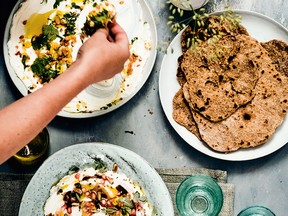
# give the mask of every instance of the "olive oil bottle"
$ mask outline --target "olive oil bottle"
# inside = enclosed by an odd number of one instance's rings
[[[47,153],[49,148],[49,141],[50,143],[49,134],[47,128],[44,128],[36,137],[19,151],[14,155],[14,157],[20,164],[25,165],[33,165],[43,160]]]

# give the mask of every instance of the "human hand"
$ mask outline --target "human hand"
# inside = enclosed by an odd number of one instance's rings
[[[83,72],[80,73],[87,78],[88,84],[90,84],[107,79],[112,78],[116,74],[122,71],[125,61],[129,58],[130,54],[129,49],[129,43],[128,38],[125,32],[118,23],[115,22],[109,26],[108,30],[103,28],[98,30],[83,44],[79,50],[77,58],[75,63],[81,65],[81,71],[83,68]]]

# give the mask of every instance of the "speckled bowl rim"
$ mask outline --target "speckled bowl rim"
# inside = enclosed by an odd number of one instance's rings
[[[50,156],[40,167],[32,178],[27,187],[22,198],[18,216],[37,215],[44,215],[43,207],[47,198],[48,198],[51,186],[57,182],[62,177],[67,174],[70,167],[74,165],[82,165],[93,162],[92,157],[101,157],[108,167],[112,167],[114,163],[117,163],[119,167],[119,172],[123,172],[133,180],[137,182],[143,187],[150,202],[156,209],[159,216],[174,216],[173,204],[168,190],[163,180],[154,168],[145,160],[137,154],[130,150],[113,144],[95,142],[91,143],[82,143],[73,145],[62,149]]]

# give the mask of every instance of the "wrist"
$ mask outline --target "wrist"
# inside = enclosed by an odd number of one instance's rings
[[[69,78],[69,80],[71,80],[71,82],[75,82],[74,81],[78,83],[82,89],[84,89],[91,84],[94,83],[94,82],[91,76],[91,73],[88,72],[91,70],[91,66],[88,65],[83,62],[85,61],[80,61],[82,60],[78,59],[63,73],[70,77]]]

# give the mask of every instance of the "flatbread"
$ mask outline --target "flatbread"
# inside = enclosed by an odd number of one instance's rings
[[[246,104],[252,100],[254,96],[254,89],[261,73],[263,69],[263,54],[265,50],[258,41],[246,35],[241,34],[234,36],[225,36],[216,43],[210,43],[206,41],[191,51],[189,50],[185,53],[181,65],[187,81],[183,86],[183,90],[185,98],[189,104],[190,109],[198,112],[206,118],[214,122],[222,121],[230,116],[240,107]]]
[[[202,116],[196,112],[193,112],[193,116],[197,124],[202,140],[208,144],[213,149],[220,152],[230,152],[235,151],[240,148],[246,148],[258,146],[266,142],[274,133],[276,129],[282,122],[288,110],[288,77],[287,77],[276,70],[275,66],[267,54],[262,54],[266,57],[262,59],[265,63],[266,67],[263,71],[263,73],[259,80],[255,89],[255,97],[250,103],[238,110],[228,118],[220,122],[212,122]]]
[[[207,29],[207,25],[208,27],[209,25],[211,30],[213,28],[215,32],[221,32],[221,34],[226,35],[234,35],[242,34],[249,35],[249,34],[246,28],[242,25],[238,23],[233,23],[227,20],[228,19],[222,20],[219,16],[215,16],[213,15],[208,17],[205,21],[205,25],[200,27],[196,26],[194,21],[191,21],[187,27],[183,32],[181,35],[181,45],[182,51],[183,53],[187,51],[190,47],[192,43],[187,43],[189,37],[190,38],[191,38],[196,35],[197,39],[198,38],[203,42],[211,38],[213,35],[205,30]]]
[[[194,120],[191,112],[188,106],[186,101],[185,101],[182,89],[180,89],[175,95],[173,99],[173,119],[179,124],[183,126],[188,130],[194,134],[198,139],[201,139],[198,130],[197,126]]]
[[[288,60],[287,62],[288,56],[288,44],[282,41],[278,40],[273,40],[266,42],[262,42],[261,44],[268,52],[269,57],[271,58],[273,63],[278,71],[287,76],[288,76]]]
[[[194,36],[198,37],[203,42],[207,41],[209,39],[214,36],[205,31],[205,30],[209,24],[214,30],[219,31],[227,36],[230,35],[235,35],[233,36],[240,34],[249,35],[248,31],[247,30],[243,25],[239,24],[233,24],[227,20],[223,21],[220,17],[216,16],[209,16],[205,22],[205,26],[199,27],[195,26],[195,22],[190,22],[190,23],[184,30],[181,35],[181,45],[182,53],[184,53],[190,48],[192,44],[187,42],[189,37],[190,39]],[[181,87],[186,81],[185,75],[181,68],[182,67],[178,67],[177,73],[177,77],[178,81],[180,83]],[[183,59],[183,55],[181,55],[178,60],[178,65],[180,65]]]
[[[178,67],[177,70],[176,76],[179,84],[180,84],[181,87],[183,87],[183,86],[186,82],[187,81],[184,73],[181,67]],[[182,54],[179,58],[178,56],[178,65],[181,65],[181,63],[183,60],[183,56]]]

